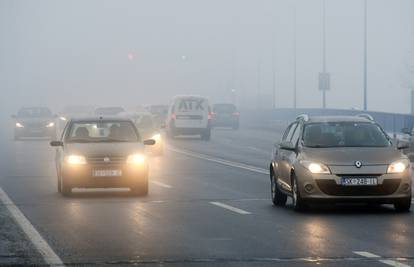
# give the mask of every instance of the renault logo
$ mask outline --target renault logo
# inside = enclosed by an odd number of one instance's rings
[[[362,162],[360,161],[355,161],[355,165],[357,168],[361,168],[362,164]]]
[[[106,157],[102,160],[106,163],[110,162],[110,158],[108,157]]]

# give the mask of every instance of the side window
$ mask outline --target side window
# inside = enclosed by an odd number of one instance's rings
[[[290,141],[292,138],[294,132],[297,127],[298,123],[294,122],[296,123],[291,124],[287,130],[286,131],[283,137],[282,141]]]
[[[298,142],[301,130],[301,126],[298,124],[292,136],[291,141],[293,145],[296,145]]]

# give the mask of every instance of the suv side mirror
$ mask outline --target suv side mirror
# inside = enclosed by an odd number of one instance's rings
[[[51,141],[50,144],[52,147],[63,147],[63,142],[61,141]]]
[[[145,145],[155,145],[156,141],[153,139],[147,139],[149,140],[144,140],[143,143]]]

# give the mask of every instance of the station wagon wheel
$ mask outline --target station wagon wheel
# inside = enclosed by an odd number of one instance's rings
[[[286,204],[287,200],[287,195],[286,195],[282,192],[280,190],[277,185],[277,181],[273,171],[271,171],[271,193],[272,201],[275,206],[283,206]]]

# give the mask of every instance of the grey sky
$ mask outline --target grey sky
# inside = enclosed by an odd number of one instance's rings
[[[292,94],[293,74],[293,12],[296,5],[297,19],[297,47],[298,107],[321,107],[321,97],[317,87],[317,76],[322,67],[321,54],[321,0],[268,1],[212,0],[207,1],[187,0],[115,1],[24,1],[0,0],[0,86],[3,96],[0,101],[3,108],[13,109],[21,105],[48,104],[57,110],[66,104],[89,103],[94,105],[117,104],[131,106],[150,103],[167,102],[174,94],[193,93],[209,96],[213,101],[229,101],[231,97],[230,89],[236,89],[239,103],[244,106],[255,107],[257,103],[258,71],[260,64],[260,95],[269,102],[272,86],[272,54],[274,54],[277,85],[277,106],[291,108],[293,101]],[[369,59],[369,109],[398,112],[410,111],[409,90],[403,86],[404,60],[414,46],[414,20],[412,16],[414,5],[413,0],[368,0]],[[327,0],[327,68],[332,74],[332,91],[327,95],[328,107],[340,108],[362,107],[363,0]],[[133,60],[128,59],[129,52],[134,56]]]

